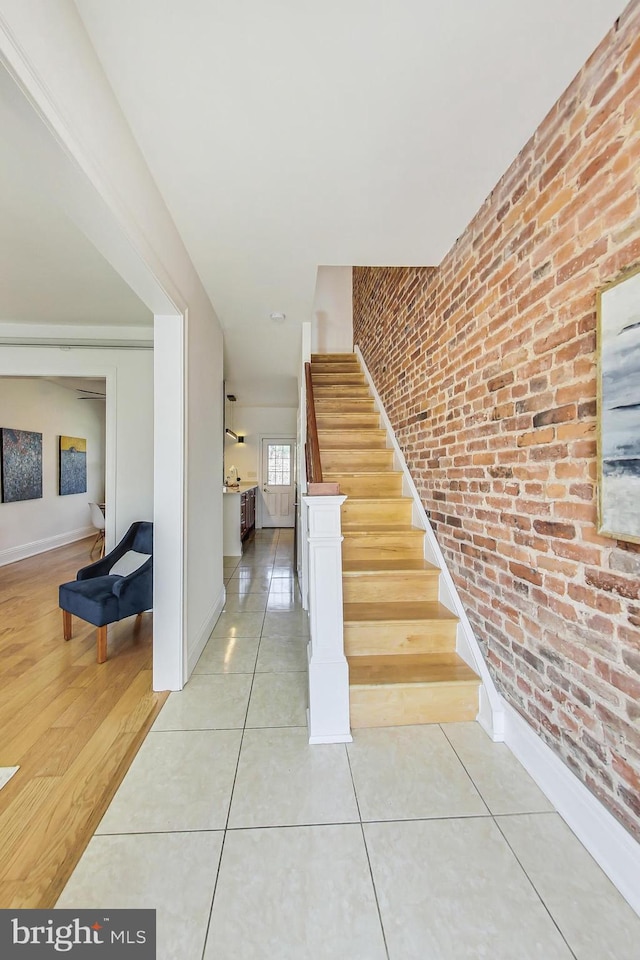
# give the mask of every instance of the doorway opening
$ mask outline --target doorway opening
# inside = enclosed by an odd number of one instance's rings
[[[261,494],[260,501],[260,526],[265,528],[274,527],[295,527],[295,489],[296,439],[289,437],[261,437],[260,473],[259,477]]]

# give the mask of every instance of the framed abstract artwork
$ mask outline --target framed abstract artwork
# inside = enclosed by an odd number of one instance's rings
[[[42,498],[42,433],[0,427],[0,466],[2,497],[4,503]]]
[[[640,542],[640,267],[636,267],[598,292],[597,303],[598,327],[598,513],[600,534],[631,542]]]
[[[82,438],[66,436],[59,436],[59,492],[60,496],[85,493],[87,489],[86,439]]]

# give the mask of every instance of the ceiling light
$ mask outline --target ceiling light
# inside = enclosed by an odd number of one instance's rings
[[[270,314],[270,318],[273,322],[280,323],[284,322],[286,318],[285,314],[281,312],[273,312]]]

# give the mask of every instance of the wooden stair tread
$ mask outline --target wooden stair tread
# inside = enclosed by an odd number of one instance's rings
[[[366,380],[361,372],[355,371],[345,371],[337,370],[333,372],[319,371],[312,368],[311,370],[313,382],[328,384],[344,385],[351,384],[366,385]]]
[[[355,496],[349,496],[349,502],[359,504],[384,502],[384,504],[413,502],[411,498],[402,495],[386,494],[382,494],[378,495],[365,497]]]
[[[323,476],[337,480],[342,477],[347,478],[371,477],[377,475],[385,479],[391,476],[402,476],[401,471],[389,470],[380,470],[379,468],[369,471],[360,470],[356,471],[347,471],[343,470],[337,471],[323,471]]]
[[[318,400],[326,399],[345,400],[357,399],[364,400],[371,399],[368,386],[366,383],[358,381],[337,381],[335,377],[330,380],[319,380],[318,377],[324,375],[316,375],[313,379],[314,398]],[[321,391],[317,396],[315,391]]]
[[[395,523],[385,524],[358,523],[354,522],[346,522],[342,524],[342,532],[356,534],[363,536],[377,536],[381,534],[402,534],[410,537],[417,536],[424,536],[424,530],[408,524]]]
[[[426,560],[409,558],[403,559],[390,559],[384,560],[344,560],[342,565],[343,575],[360,575],[386,573],[403,573],[424,571],[430,573],[440,574],[440,568]]]
[[[357,364],[348,362],[328,364],[329,363],[315,362],[311,367],[312,375],[316,375],[319,373],[333,373],[338,374],[345,373],[362,374]]]
[[[364,411],[360,412],[356,411],[349,411],[337,412],[332,410],[327,412],[320,410],[316,410],[316,418],[321,419],[335,425],[336,426],[325,426],[318,428],[323,431],[336,430],[342,431],[351,430],[360,432],[372,429],[377,430],[381,429],[379,425],[379,414],[372,410]]]
[[[345,623],[386,623],[417,622],[439,620],[458,621],[456,615],[438,601],[397,601],[387,602],[382,601],[361,603],[355,602],[347,602],[343,604],[343,619]]]
[[[386,438],[386,432],[378,426],[345,424],[332,427],[323,426],[318,428],[318,434],[328,442],[332,439],[334,434],[346,434],[349,438],[370,435],[368,439],[378,438],[379,437]]]
[[[414,655],[407,654],[391,655],[358,656],[348,657],[350,685],[419,684],[439,685],[444,684],[479,684],[480,678],[456,653],[452,654],[436,654]]]
[[[311,353],[311,362],[343,362],[347,361],[358,362],[357,355],[351,352],[344,353]]]

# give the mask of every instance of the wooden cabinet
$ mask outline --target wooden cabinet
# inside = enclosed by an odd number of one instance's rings
[[[241,493],[240,519],[241,539],[242,541],[255,529],[256,501],[256,488],[254,487]]]
[[[228,488],[223,494],[223,551],[225,556],[242,556],[242,544],[255,528],[257,487],[253,486],[243,490]]]

